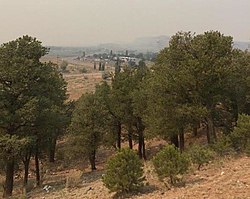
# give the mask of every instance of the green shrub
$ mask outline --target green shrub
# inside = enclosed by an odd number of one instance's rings
[[[236,151],[243,152],[247,149],[247,146],[250,141],[250,116],[248,115],[242,114],[241,116],[240,114],[237,123],[237,127],[235,127],[233,131],[230,135],[230,140],[231,138],[232,145]]]
[[[167,177],[171,178],[170,179],[171,184],[175,184],[177,179],[178,174],[183,174],[187,172],[189,165],[190,162],[188,158],[185,154],[183,154],[177,149],[172,145],[168,145],[165,147],[159,152],[156,155],[153,159],[153,164],[156,172],[160,180],[162,180]]]
[[[232,143],[230,137],[226,135],[224,135],[220,137],[216,142],[211,145],[211,149],[215,151],[214,152],[220,156],[224,156],[232,153],[233,152]]]
[[[64,60],[63,60],[61,64],[60,63],[60,68],[62,71],[66,71],[68,64],[68,62]]]
[[[142,186],[145,179],[143,176],[143,164],[137,155],[133,150],[129,149],[121,149],[118,153],[107,162],[106,172],[103,178],[104,185],[111,191],[116,192],[127,192],[136,190],[141,186]]]
[[[250,157],[250,140],[249,140],[246,145],[246,147],[244,151],[247,155],[248,156]]]
[[[209,162],[209,161],[213,159],[213,155],[214,155],[212,150],[207,147],[198,145],[194,145],[189,149],[188,153],[191,159],[192,163],[197,164],[198,166],[198,170],[200,170],[200,167],[205,164]]]
[[[81,71],[79,72],[83,73],[87,73],[87,69],[85,68],[83,68],[79,70]]]

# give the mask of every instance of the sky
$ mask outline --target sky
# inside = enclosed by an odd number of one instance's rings
[[[190,31],[198,33],[202,33],[209,30],[218,30],[227,35],[233,36],[235,41],[250,41],[250,0],[0,0],[0,43],[4,43],[17,38],[23,35],[29,35],[38,38],[44,45],[67,46],[83,46],[94,45],[102,43],[123,43],[130,42],[137,38],[165,35],[170,36],[179,31]]]

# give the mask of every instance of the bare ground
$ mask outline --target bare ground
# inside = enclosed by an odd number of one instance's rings
[[[146,179],[147,179],[146,184],[137,194],[117,195],[113,193],[109,193],[108,189],[102,184],[101,177],[104,171],[102,166],[99,166],[97,171],[91,173],[88,169],[83,172],[79,170],[69,170],[58,172],[46,177],[43,187],[50,184],[51,188],[48,193],[41,188],[37,188],[30,193],[30,198],[39,199],[37,198],[56,199],[79,199],[83,198],[90,199],[128,198],[141,199],[158,199],[162,198],[175,199],[212,198],[210,199],[246,199],[250,198],[250,158],[246,156],[239,156],[241,157],[226,158],[222,160],[216,160],[204,167],[199,171],[194,168],[184,177],[184,184],[182,184],[178,187],[171,187],[164,183],[159,181],[152,168],[151,162],[146,162],[144,167]]]
[[[60,65],[62,61],[62,60],[66,60],[69,63],[67,68],[68,72],[67,73],[63,73],[63,76],[67,83],[67,92],[69,96],[69,100],[77,100],[82,94],[87,93],[94,92],[95,90],[95,86],[103,81],[104,81],[102,77],[103,72],[101,71],[95,70],[93,69],[94,63],[93,61],[89,61],[89,60],[84,61],[74,60],[73,57],[62,58],[58,58],[55,56],[46,56],[41,59],[42,62],[47,62],[51,61],[52,63]],[[105,72],[108,73],[114,71],[114,68],[107,64],[106,67]],[[82,69],[84,68],[86,69],[86,73],[81,73],[81,69]],[[111,81],[109,80],[104,80],[109,82]]]

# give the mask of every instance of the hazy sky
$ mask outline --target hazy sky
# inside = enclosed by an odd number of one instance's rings
[[[166,35],[170,36],[180,30],[200,33],[209,30],[218,30],[228,35],[232,35],[236,41],[250,41],[250,0],[0,0],[0,43],[7,42],[25,34],[37,37],[40,40],[46,45],[83,46],[100,43],[113,42],[127,42],[139,37]]]

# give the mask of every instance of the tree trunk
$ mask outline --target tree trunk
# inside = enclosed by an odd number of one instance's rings
[[[95,162],[96,156],[96,150],[94,150],[90,153],[89,157],[90,165],[91,165],[91,169],[92,171],[96,170],[96,166]]]
[[[181,128],[179,134],[179,139],[180,151],[183,152],[184,150],[184,130],[185,129]]]
[[[138,155],[141,160],[143,156],[142,147],[143,142],[142,141],[143,138],[141,132],[138,132],[139,136],[138,134]]]
[[[213,126],[213,132],[212,130],[213,134],[213,141],[217,142],[215,141],[217,141],[217,136],[214,123],[213,122],[212,128]]]
[[[23,157],[24,171],[24,180],[23,184],[25,188],[28,182],[29,165],[31,156],[31,150],[27,150],[27,151],[24,158]]]
[[[23,181],[24,185],[25,186],[26,186],[28,182],[28,178],[29,168],[29,161],[31,160],[28,160],[24,162],[24,183]]]
[[[38,153],[38,149],[36,149],[35,156],[35,161],[36,175],[36,185],[39,186],[40,186],[41,183],[40,178],[40,173],[39,160]]]
[[[233,100],[232,106],[233,116],[235,124],[237,123],[238,119],[239,112],[239,108],[238,105],[237,100]]]
[[[209,145],[211,142],[211,137],[208,124],[206,124],[206,129],[207,141]]]
[[[49,153],[49,161],[50,163],[54,163],[55,161],[55,152],[56,148],[57,136],[55,135],[53,135],[51,139],[52,139],[50,144]]]
[[[196,137],[198,136],[198,125],[200,124],[194,123],[193,126],[193,136]]]
[[[137,124],[138,140],[138,154],[140,159],[142,159],[142,158],[146,160],[146,152],[145,148],[144,133],[144,128],[145,128],[143,124],[142,125],[142,121],[141,118],[138,118],[137,120]]]
[[[213,119],[211,113],[207,118],[207,135],[208,143],[213,143],[216,139],[216,135],[214,125]]]
[[[8,161],[6,167],[6,176],[5,180],[4,189],[3,198],[10,198],[8,197],[12,196],[13,187],[14,177],[14,165],[15,163],[13,158],[12,160]]]
[[[24,196],[27,196],[27,190],[28,178],[29,170],[30,156],[26,155],[25,160],[23,160],[24,168],[24,175],[23,188],[23,192]]]
[[[178,135],[172,135],[170,139],[172,145],[173,144],[176,148],[180,148],[179,147]]]
[[[143,136],[142,145],[142,149],[143,159],[146,160],[147,160],[146,153],[145,143],[144,134]]]
[[[133,145],[132,132],[132,128],[130,124],[128,130],[128,134],[129,148],[132,149],[133,149]]]
[[[117,121],[117,148],[120,149],[121,149],[121,125],[120,121]]]

